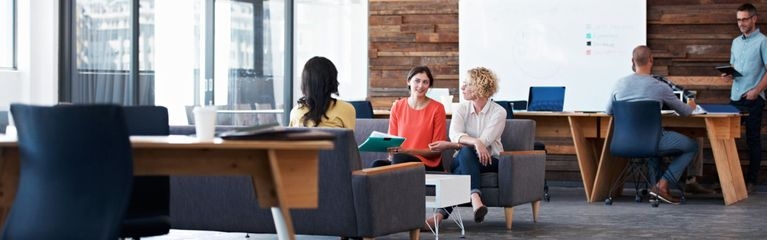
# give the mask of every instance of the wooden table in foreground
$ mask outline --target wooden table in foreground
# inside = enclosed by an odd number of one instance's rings
[[[138,136],[131,137],[135,175],[247,175],[251,176],[259,204],[263,207],[271,207],[279,239],[295,239],[292,221],[289,212],[289,208],[316,208],[318,203],[318,150],[332,149],[333,145],[332,141],[292,141],[288,144],[284,141],[224,141],[218,138],[211,142],[200,142],[193,137],[183,136]],[[19,174],[19,155],[16,138],[0,135],[0,207],[0,226],[4,221],[15,197]]]
[[[515,118],[524,119],[531,119],[536,121],[536,137],[555,137],[572,136],[586,196],[589,202],[603,201],[608,195],[610,185],[618,176],[622,168],[626,165],[626,161],[614,161],[609,151],[611,136],[612,117],[603,113],[551,112],[514,112]],[[706,114],[687,117],[681,117],[673,115],[663,115],[663,128],[674,130],[691,137],[705,137],[709,139],[724,199],[725,205],[731,205],[748,197],[735,141],[741,135],[740,114]]]

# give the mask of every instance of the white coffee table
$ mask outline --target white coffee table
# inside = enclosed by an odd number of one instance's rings
[[[438,213],[438,209],[454,206],[470,202],[470,175],[437,174],[425,174],[425,185],[430,185],[435,186],[435,196],[426,196],[426,200],[425,207],[433,209],[433,217]],[[465,230],[460,213],[460,211],[454,210],[452,216],[457,214],[457,220],[454,216],[452,219],[461,229],[461,236],[465,236]],[[427,224],[437,240],[439,237],[439,224],[435,224],[434,228]]]

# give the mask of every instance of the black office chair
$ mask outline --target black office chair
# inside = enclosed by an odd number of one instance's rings
[[[12,104],[11,108],[18,132],[18,141],[20,161],[20,172],[18,190],[3,230],[2,239],[118,239],[120,225],[129,201],[133,175],[133,162],[132,151],[121,106],[114,105],[72,105],[48,107]]]
[[[168,233],[170,229],[169,203],[170,199],[169,176],[139,176],[134,178],[131,199],[120,233],[120,238],[127,238],[138,239],[141,237],[164,235]],[[160,106],[124,106],[123,110],[129,135],[150,135],[161,136],[170,134],[168,112],[167,108]]]
[[[493,101],[498,104],[506,110],[506,119],[513,119],[513,111],[514,109],[512,107],[511,101]]]
[[[494,101],[505,109],[507,114],[505,119],[513,119],[513,110],[522,110],[526,109],[527,101],[521,100],[517,100],[513,101]],[[549,188],[547,184],[547,180],[544,180],[544,199],[546,202],[550,202]],[[534,142],[534,150],[539,150],[546,151],[546,145],[541,142]]]
[[[659,144],[662,133],[661,108],[661,104],[657,101],[649,100],[647,101],[616,101],[612,103],[613,121],[613,126],[612,139],[610,143],[610,153],[614,156],[618,157],[629,158],[629,162],[616,180],[611,186],[608,198],[605,200],[605,204],[612,205],[613,200],[612,195],[622,184],[629,176],[633,176],[635,191],[635,202],[642,202],[642,192],[646,192],[647,187],[655,185],[655,179],[649,179],[646,173],[646,158],[662,158],[668,156],[681,154],[681,151],[676,150],[670,151],[659,151]],[[653,207],[657,207],[659,203],[655,197],[649,197]],[[639,185],[645,183],[645,190],[640,191]],[[672,183],[678,187],[678,183]]]
[[[348,101],[354,106],[356,113],[356,118],[359,119],[369,118],[373,118],[374,114],[373,113],[373,109],[372,105],[370,101]]]

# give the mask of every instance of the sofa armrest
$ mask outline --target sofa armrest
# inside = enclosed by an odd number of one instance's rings
[[[500,157],[498,166],[499,202],[502,206],[510,207],[529,202],[540,200],[543,196],[543,192],[545,176],[545,162],[546,156],[545,151],[536,150],[538,151],[521,151],[503,152]]]
[[[425,171],[422,163],[403,163],[361,170],[352,172],[352,186],[354,193],[354,205],[356,212],[359,237],[369,237],[378,236],[420,228],[424,222],[425,204]]]

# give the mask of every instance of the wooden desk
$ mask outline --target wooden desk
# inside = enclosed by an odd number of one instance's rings
[[[617,177],[627,161],[613,161],[608,148],[611,139],[610,132],[612,121],[612,117],[603,113],[534,112],[514,112],[515,118],[536,120],[536,137],[558,137],[570,135],[573,140],[586,196],[588,202],[603,201],[608,195],[610,185]],[[664,115],[663,124],[665,128],[674,130],[692,137],[708,136],[714,157],[716,167],[722,189],[725,204],[730,205],[748,197],[742,173],[734,138],[740,138],[740,115],[734,114],[725,115],[719,114],[707,114],[688,117],[680,117],[672,115]]]
[[[279,239],[295,239],[293,225],[289,212],[289,208],[316,208],[318,203],[318,150],[332,149],[333,145],[332,141],[290,141],[290,145],[283,141],[224,141],[217,139],[212,142],[201,142],[192,137],[184,136],[167,136],[155,137],[141,136],[131,138],[133,150],[134,175],[251,175],[260,207],[271,207]],[[15,138],[0,135],[0,210],[0,226],[4,221],[15,197],[19,174],[19,154]]]

